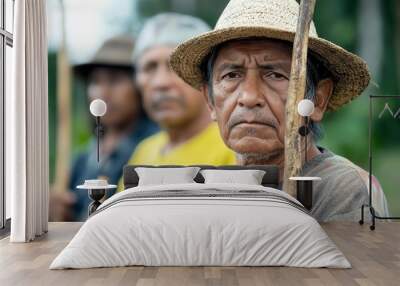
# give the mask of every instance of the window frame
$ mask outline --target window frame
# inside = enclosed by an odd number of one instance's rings
[[[6,27],[7,16],[14,18],[14,14],[15,0],[0,0],[1,9],[0,10],[1,15],[0,26],[0,96],[0,237],[8,234],[10,230],[10,223],[11,219],[7,219],[6,204],[5,173],[5,130],[6,126],[5,121],[5,111],[6,89],[6,54],[7,46],[13,49],[13,33],[9,32]],[[12,15],[6,15],[6,1],[12,1]],[[11,28],[12,32],[14,27]]]

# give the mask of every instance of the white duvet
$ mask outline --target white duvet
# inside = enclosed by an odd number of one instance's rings
[[[72,240],[50,265],[50,269],[108,267],[135,265],[156,266],[271,266],[350,268],[350,264],[326,234],[315,219],[302,210],[297,201],[279,190],[260,186],[248,185],[214,184],[194,184],[187,184],[156,186],[145,186],[132,188],[111,197],[100,206],[97,212],[88,219]],[[145,197],[149,193],[154,194],[177,190],[173,197]],[[220,192],[241,193],[220,197]],[[192,191],[204,195],[199,197],[189,195]],[[252,196],[252,191],[262,194],[258,197]],[[137,198],[138,194],[145,196]]]

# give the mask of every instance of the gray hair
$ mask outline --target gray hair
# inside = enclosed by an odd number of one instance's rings
[[[305,98],[315,102],[316,96],[316,87],[319,81],[323,79],[328,77],[329,72],[323,68],[323,64],[317,61],[316,56],[314,56],[309,52],[307,63],[306,93]],[[205,83],[207,83],[208,91],[208,97],[211,103],[214,104],[213,90],[212,81],[213,70],[215,61],[221,48],[225,43],[220,45],[213,48],[208,56],[203,63],[201,67],[203,74],[203,78]],[[320,141],[323,137],[323,130],[321,124],[310,120],[309,126],[314,142]],[[248,39],[242,39],[234,40],[232,41],[247,40],[254,40],[254,38],[250,38]]]
[[[162,13],[152,17],[146,21],[137,38],[133,55],[133,61],[136,61],[141,54],[148,49],[157,46],[170,46],[175,47],[187,40],[202,33],[208,32],[210,29],[209,25],[202,20],[198,18],[186,15],[175,13]]]

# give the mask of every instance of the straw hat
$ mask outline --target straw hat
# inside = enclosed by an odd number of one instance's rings
[[[202,34],[183,43],[176,48],[171,57],[171,65],[175,72],[189,84],[197,89],[201,88],[203,81],[202,73],[200,67],[204,60],[208,55],[213,47],[230,40],[251,37],[263,37],[293,42],[297,25],[299,6],[295,0],[231,0],[226,7],[219,19],[213,31]],[[335,78],[336,82],[333,94],[328,105],[328,110],[335,110],[359,95],[368,86],[370,75],[366,63],[359,57],[328,41],[318,37],[313,22],[310,28],[309,49],[314,52]]]
[[[120,35],[111,38],[104,42],[102,46],[97,50],[93,57],[89,62],[82,64],[74,66],[74,70],[78,75],[87,76],[90,71],[94,68],[99,67],[115,67],[127,69],[133,69],[132,56],[134,45],[133,39],[127,36]]]

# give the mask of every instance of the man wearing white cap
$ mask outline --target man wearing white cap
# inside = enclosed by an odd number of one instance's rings
[[[277,164],[283,173],[284,157],[285,106],[291,69],[291,60],[293,41],[296,29],[299,6],[295,0],[231,0],[220,17],[214,30],[195,37],[178,46],[171,57],[172,68],[184,80],[195,88],[202,90],[212,112],[213,119],[217,121],[224,141],[238,156],[239,163],[244,165],[257,164]],[[321,181],[315,183],[313,200],[314,205],[310,213],[319,221],[342,220],[358,221],[360,217],[360,206],[368,201],[368,173],[348,160],[316,145],[316,141],[320,137],[319,126],[326,110],[335,110],[359,95],[368,85],[370,78],[366,63],[359,57],[326,40],[318,38],[313,22],[310,31],[306,97],[314,101],[315,110],[311,117],[312,143],[307,150],[308,162],[303,166],[302,175],[322,177]],[[373,199],[375,208],[380,215],[388,215],[386,199],[376,178],[373,183]]]
[[[149,19],[145,24],[137,39],[137,44],[134,50],[134,60],[137,71],[136,77],[138,85],[142,92],[144,108],[152,119],[160,125],[163,130],[145,140],[138,146],[129,163],[134,164],[152,164],[156,165],[175,164],[189,165],[194,164],[204,164],[217,165],[236,164],[235,153],[226,147],[219,133],[218,126],[212,122],[206,101],[202,96],[200,92],[184,82],[170,69],[169,62],[170,54],[178,44],[194,36],[210,30],[208,25],[201,20],[190,16],[173,13],[163,13]],[[121,184],[118,191],[121,191]]]

